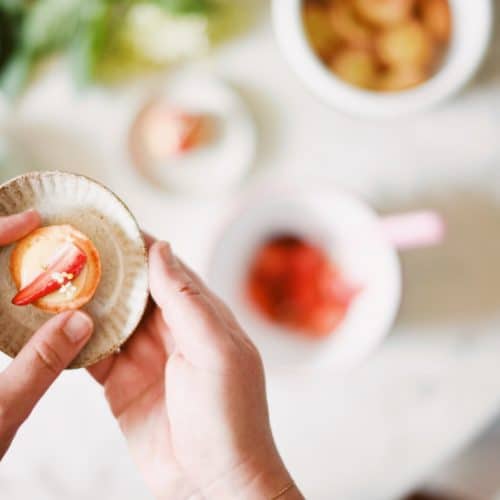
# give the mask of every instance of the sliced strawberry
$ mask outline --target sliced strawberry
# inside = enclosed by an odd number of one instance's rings
[[[179,124],[179,152],[185,152],[196,147],[199,140],[203,124],[203,117],[199,115],[194,115],[182,114],[177,117]]]
[[[153,113],[149,118],[149,125],[148,132],[158,143],[153,142],[154,149],[153,153],[160,159],[165,159],[161,157],[173,155],[180,155],[196,147],[198,144],[203,123],[203,117],[200,115],[189,114],[185,112],[166,108]]]
[[[321,338],[335,330],[344,318],[353,299],[359,293],[360,289],[351,285],[342,275],[327,253],[313,245],[296,237],[284,235],[271,239],[257,253],[250,269],[248,287],[249,297],[266,317],[312,338]]]
[[[31,283],[21,290],[18,293],[12,300],[13,305],[23,306],[31,304],[37,301],[37,300],[58,290],[67,283],[76,278],[82,271],[87,261],[87,255],[79,247],[72,243],[69,243],[65,245],[48,266],[46,270],[34,279]]]

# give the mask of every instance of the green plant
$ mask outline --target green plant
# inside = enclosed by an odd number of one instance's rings
[[[73,72],[78,83],[85,84],[97,78],[99,64],[106,59],[106,52],[113,50],[113,39],[120,29],[121,24],[132,7],[139,4],[154,4],[175,16],[198,15],[208,15],[213,9],[215,0],[0,0],[0,85],[5,93],[13,97],[20,93],[33,73],[33,70],[41,60],[55,53],[65,53],[69,55]]]

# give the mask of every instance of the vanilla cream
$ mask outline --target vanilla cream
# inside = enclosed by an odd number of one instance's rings
[[[63,235],[57,236],[52,234],[50,238],[45,235],[41,235],[37,237],[25,252],[22,259],[21,272],[21,288],[24,288],[45,271],[54,258],[67,243],[67,236]],[[44,301],[52,304],[67,301],[77,296],[84,286],[87,277],[88,265],[85,265],[81,273],[73,280],[63,285],[64,281],[72,278],[66,273],[53,273],[52,278],[63,286],[57,291],[44,297]]]

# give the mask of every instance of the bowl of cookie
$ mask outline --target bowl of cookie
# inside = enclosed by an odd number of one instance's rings
[[[487,50],[491,36],[493,15],[491,0],[389,0],[274,0],[273,5],[273,19],[278,42],[286,58],[297,75],[312,92],[337,109],[359,116],[380,117],[393,117],[412,113],[433,107],[456,93],[466,85],[475,74]]]

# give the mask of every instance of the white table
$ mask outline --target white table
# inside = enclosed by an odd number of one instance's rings
[[[447,243],[438,249],[414,251],[404,256],[405,300],[393,335],[373,357],[351,375],[336,379],[326,373],[309,377],[270,373],[269,388],[272,419],[278,444],[289,467],[309,499],[322,500],[386,500],[397,497],[426,477],[440,463],[453,455],[492,419],[500,407],[500,171],[497,166],[500,159],[500,64],[492,54],[478,81],[456,100],[430,114],[389,122],[362,122],[332,111],[306,92],[288,68],[274,44],[268,15],[263,11],[263,20],[250,35],[227,46],[200,67],[220,74],[233,82],[250,104],[261,131],[260,148],[253,182],[269,175],[323,176],[364,196],[384,211],[426,206],[440,208],[449,220],[450,231]],[[63,71],[53,70],[31,90],[19,112],[20,132],[41,158],[41,166],[80,171],[103,180],[123,196],[146,229],[172,241],[176,250],[201,272],[215,231],[231,200],[185,200],[162,194],[136,182],[123,162],[119,140],[127,113],[128,92],[117,92],[110,96],[96,90],[77,97]],[[48,394],[20,433],[0,469],[0,496],[10,500],[136,499],[149,497],[128,456],[124,444],[96,385],[81,371],[65,374]]]

